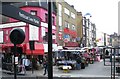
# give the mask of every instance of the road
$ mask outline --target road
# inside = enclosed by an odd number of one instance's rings
[[[93,64],[89,64],[89,66],[84,69],[78,70],[70,70],[70,72],[68,73],[64,73],[63,70],[59,70],[55,65],[53,68],[53,76],[62,77],[62,76],[77,77],[84,77],[88,76],[86,77],[99,76],[111,76],[110,66],[104,66],[103,61],[99,61],[101,62],[96,62]],[[43,76],[43,69],[39,69],[41,70],[35,70],[33,74],[32,75],[32,71],[27,71],[27,74],[24,76]],[[12,76],[10,75],[3,73],[3,76]]]

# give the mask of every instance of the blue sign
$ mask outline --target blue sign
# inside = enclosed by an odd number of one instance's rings
[[[66,34],[65,36],[64,34],[64,38],[69,38],[70,36]]]

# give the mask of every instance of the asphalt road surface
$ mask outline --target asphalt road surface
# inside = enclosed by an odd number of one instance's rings
[[[53,76],[61,77],[62,76],[77,77],[81,77],[88,76],[86,77],[91,76],[89,77],[96,76],[111,76],[111,71],[110,66],[104,66],[102,59],[100,62],[96,62],[93,64],[89,64],[88,67],[84,68],[86,69],[74,70],[70,70],[70,72],[68,73],[64,73],[63,70],[59,70],[57,66],[54,66],[53,69]],[[27,71],[26,75],[21,75],[24,76],[43,76],[43,71],[45,70],[41,69],[39,70],[35,70],[33,74],[32,71]],[[5,73],[3,73],[2,76],[12,76]],[[21,76],[20,74],[19,76]]]

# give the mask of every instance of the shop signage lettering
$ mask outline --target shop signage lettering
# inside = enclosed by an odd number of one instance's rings
[[[66,28],[64,29],[64,33],[72,35],[74,37],[78,36],[76,35],[78,34],[74,31],[70,30]]]

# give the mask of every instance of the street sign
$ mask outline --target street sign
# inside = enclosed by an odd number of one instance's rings
[[[12,30],[11,30],[10,34],[9,38],[10,36],[10,41],[14,44],[20,44],[24,42],[25,38],[25,34],[23,30],[19,28],[20,29],[16,28]]]
[[[8,4],[2,3],[2,5],[0,5],[0,8],[2,8],[2,11],[0,11],[0,14],[13,18],[24,22],[28,23],[32,25],[37,26],[39,27],[40,25],[40,18],[39,18],[28,13],[12,5]]]

